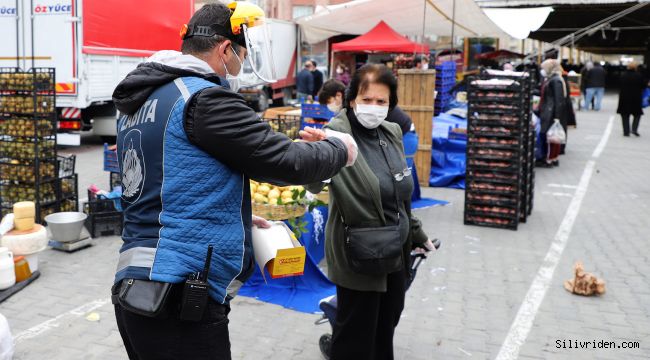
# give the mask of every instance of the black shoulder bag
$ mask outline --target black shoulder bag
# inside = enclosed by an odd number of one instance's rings
[[[380,146],[388,164],[394,184],[397,208],[398,224],[394,225],[377,227],[353,227],[346,224],[341,211],[341,217],[345,230],[345,253],[349,264],[354,271],[362,274],[373,275],[380,275],[387,274],[398,271],[403,267],[401,234],[400,233],[399,196],[394,172],[390,162],[386,147],[387,143],[380,138]]]

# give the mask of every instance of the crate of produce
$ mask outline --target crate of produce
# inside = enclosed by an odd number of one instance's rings
[[[117,154],[117,149],[115,145],[111,146],[105,143],[103,152],[104,156],[104,171],[111,172],[119,172],[119,164]]]
[[[313,118],[326,119],[330,119],[336,115],[336,114],[330,111],[326,106],[319,103],[301,103],[301,116],[304,118]]]
[[[279,132],[283,133],[289,137],[293,139],[298,139],[301,126],[301,117],[297,115],[284,115],[280,114],[273,118],[267,118],[262,120],[267,122],[275,132]]]

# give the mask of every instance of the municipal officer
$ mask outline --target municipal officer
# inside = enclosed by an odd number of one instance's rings
[[[257,6],[244,2],[235,2],[229,5],[209,4],[198,10],[182,30],[182,52],[162,51],[155,54],[126,77],[115,90],[112,98],[122,115],[118,123],[118,153],[122,178],[124,218],[123,242],[112,292],[118,326],[130,359],[230,359],[228,324],[229,303],[254,269],[251,226],[269,226],[264,219],[252,219],[249,178],[279,184],[301,184],[317,182],[334,176],[342,167],[353,164],[356,158],[356,145],[350,136],[330,133],[325,140],[316,142],[294,142],[284,134],[276,133],[247,106],[243,98],[234,91],[241,81],[272,81],[271,57],[264,31],[258,31],[264,20],[264,13]],[[188,288],[188,278],[203,269],[209,244],[213,247],[211,264],[207,273],[207,305],[201,308],[201,288]],[[246,79],[239,75],[245,61],[249,61],[252,71]],[[198,320],[185,315],[200,309]]]

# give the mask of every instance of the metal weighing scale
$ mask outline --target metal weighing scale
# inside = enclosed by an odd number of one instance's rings
[[[84,227],[80,236],[79,240],[71,242],[61,242],[51,239],[49,240],[48,245],[54,249],[67,252],[74,252],[83,248],[87,247],[92,246],[92,239]]]
[[[73,252],[92,245],[92,240],[89,233],[83,225],[86,218],[85,214],[73,212],[63,212],[50,215],[44,219],[48,224],[48,235],[49,241],[48,245],[57,250],[68,252]]]

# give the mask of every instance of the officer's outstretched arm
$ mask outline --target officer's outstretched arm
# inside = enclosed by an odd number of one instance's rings
[[[294,142],[284,134],[274,132],[268,124],[261,121],[256,113],[248,106],[240,95],[224,89],[215,87],[205,89],[195,94],[186,107],[185,118],[185,130],[189,140],[212,156],[230,167],[243,173],[254,179],[281,185],[288,184],[303,184],[321,181],[333,177],[347,162],[347,149],[343,141],[333,138],[311,143]]]

